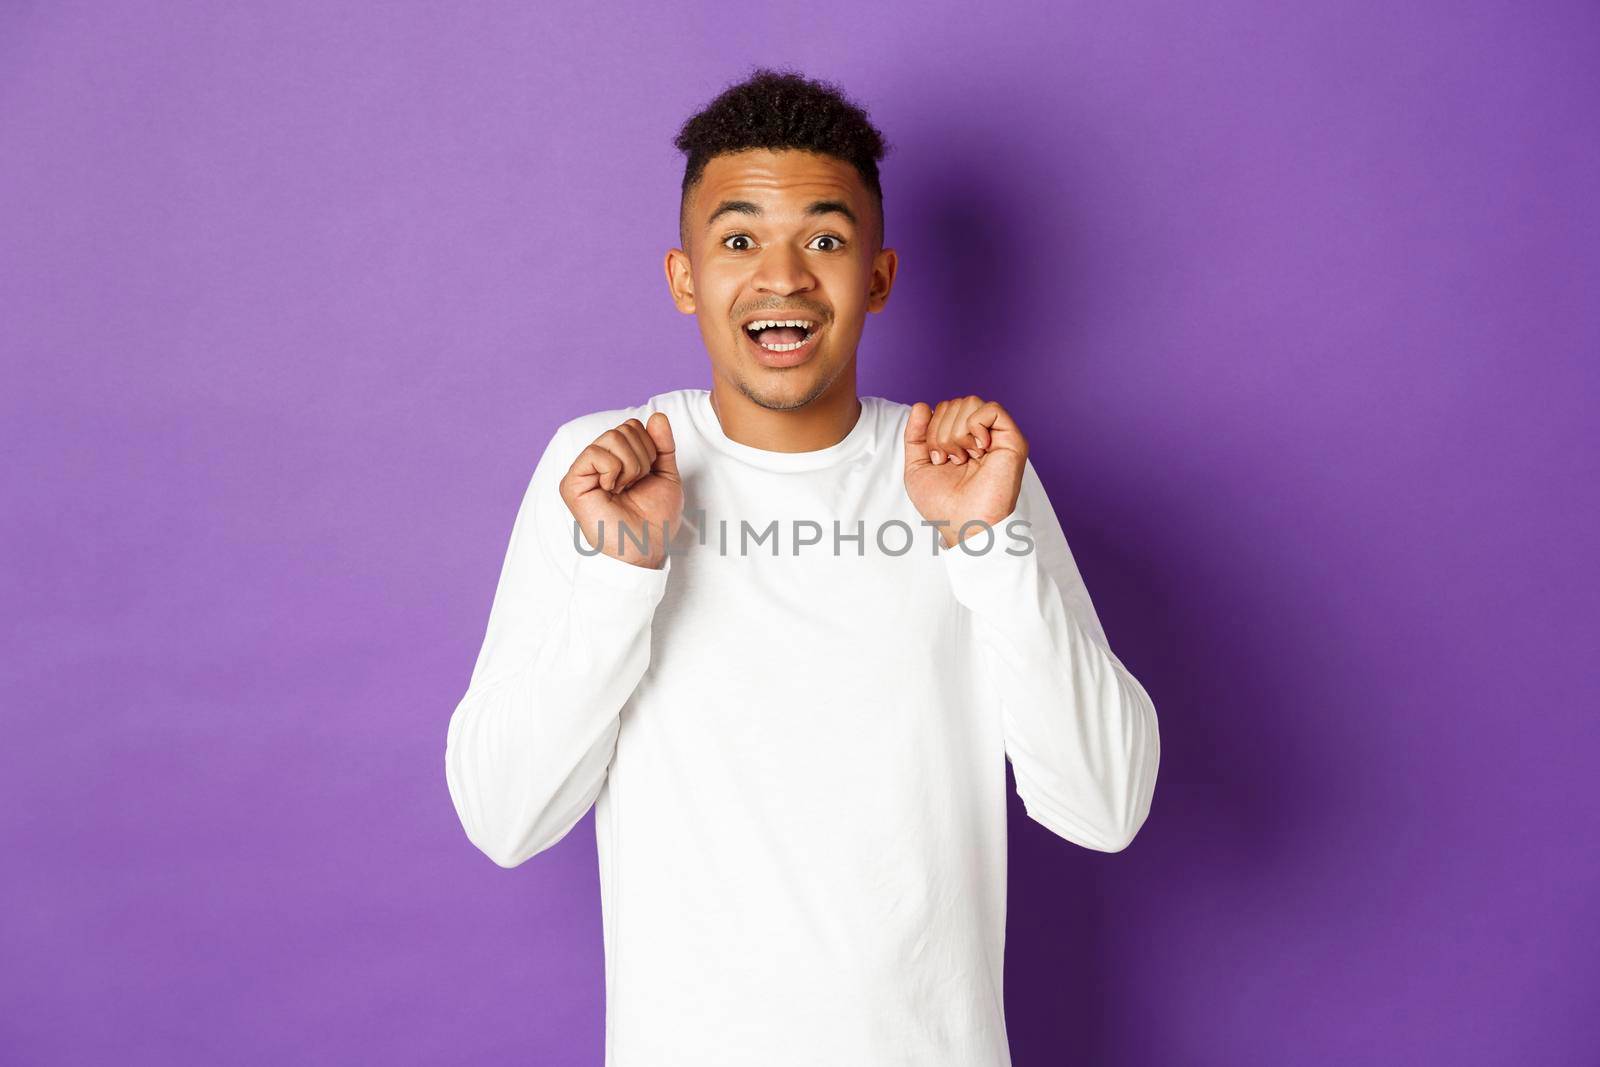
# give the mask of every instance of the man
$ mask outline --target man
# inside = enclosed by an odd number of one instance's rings
[[[913,406],[856,394],[856,354],[866,312],[883,310],[896,273],[896,253],[886,247],[877,163],[886,149],[865,113],[827,83],[760,69],[687,122],[675,143],[687,154],[677,247],[665,259],[674,303],[696,319],[711,363],[711,388],[677,390],[562,423],[539,460],[517,517],[471,685],[450,720],[445,764],[451,798],[470,841],[501,866],[513,867],[555,844],[595,806],[607,983],[606,1063],[611,1067],[884,1067],[995,1067],[1010,1064],[1002,1002],[1006,877],[1006,758],[1029,816],[1072,843],[1108,853],[1124,849],[1148,816],[1160,757],[1156,714],[1147,693],[1112,653],[1017,423],[999,402],[972,396]]]

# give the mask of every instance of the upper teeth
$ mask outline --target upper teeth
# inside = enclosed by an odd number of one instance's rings
[[[764,329],[778,327],[797,327],[809,329],[814,323],[807,320],[758,320],[747,325],[746,329],[750,331],[758,331]]]

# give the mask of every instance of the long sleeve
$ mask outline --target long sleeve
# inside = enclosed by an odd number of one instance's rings
[[[558,483],[587,442],[574,441],[569,422],[556,431],[537,464],[515,520],[482,645],[468,688],[449,719],[445,759],[447,784],[455,810],[470,842],[502,867],[515,867],[561,840],[591,807],[605,779],[619,732],[619,714],[649,664],[651,623],[671,572],[671,556],[660,569],[642,568],[602,554],[579,553],[571,514],[559,494]]]
[[[1019,795],[1029,817],[1068,841],[1103,852],[1124,850],[1142,826],[1151,808],[1160,755],[1157,715],[1146,690],[1113,654],[1054,511],[1030,460],[1026,464],[1018,503],[1012,514],[995,526],[992,547],[979,553],[987,539],[980,530],[966,545],[942,550],[954,596],[971,611],[987,692],[994,695],[1002,721],[1005,751],[1011,762]],[[1015,536],[1034,540],[1033,549],[1020,555],[1025,545],[1007,532],[1014,518],[1031,524]]]

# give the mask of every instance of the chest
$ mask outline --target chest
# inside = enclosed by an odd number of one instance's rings
[[[840,666],[860,656],[916,647],[932,651],[959,612],[935,547],[938,531],[925,524],[899,483],[864,468],[859,477],[785,483],[782,491],[740,492],[740,486],[707,479],[686,483],[686,525],[674,547],[673,576],[657,614],[719,653],[760,662],[787,662],[808,653]]]

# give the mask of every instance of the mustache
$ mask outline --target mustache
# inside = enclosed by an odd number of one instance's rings
[[[831,314],[827,308],[817,305],[789,302],[758,305],[742,309],[733,316],[736,324],[746,320],[756,314],[771,314],[773,318],[786,317],[810,317],[822,323],[831,320]]]

